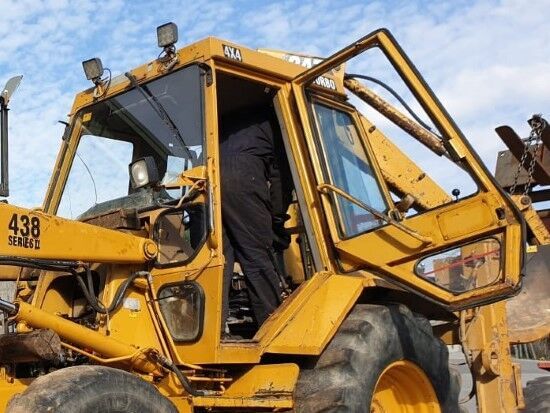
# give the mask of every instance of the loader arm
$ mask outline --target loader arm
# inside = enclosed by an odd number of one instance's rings
[[[6,204],[0,204],[0,264],[10,261],[25,260],[77,261],[82,262],[133,264],[146,262],[157,255],[157,245],[151,240],[122,232],[103,228],[81,222],[68,220],[39,211],[21,208]]]

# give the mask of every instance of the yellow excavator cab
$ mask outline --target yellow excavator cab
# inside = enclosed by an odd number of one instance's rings
[[[15,302],[0,300],[6,332],[0,336],[0,404],[7,412],[156,411],[160,412],[329,411],[459,412],[459,380],[448,362],[447,344],[462,344],[473,376],[480,411],[514,411],[523,404],[518,368],[509,357],[504,300],[520,292],[526,232],[524,218],[512,199],[501,189],[391,34],[385,29],[375,31],[325,59],[266,50],[256,51],[222,39],[208,38],[176,50],[176,26],[172,23],[158,27],[161,56],[112,79],[104,76],[100,59],[84,61],[85,74],[94,85],[76,96],[42,209],[30,210],[0,203],[0,268],[17,268],[4,271],[2,279],[18,282]],[[261,326],[254,322],[248,297],[246,275],[235,265],[230,290],[226,291],[219,145],[221,120],[255,108],[271,113],[289,171],[286,183],[291,189],[286,229],[290,242],[274,259],[285,290],[282,303]],[[347,73],[352,58],[368,58],[371,51],[379,53],[435,128],[407,115],[364,84],[365,76]],[[463,196],[430,178],[424,171],[431,161],[412,162],[405,146],[381,131],[388,121],[411,141],[470,178],[476,188]],[[229,294],[230,319],[222,319],[224,302]]]

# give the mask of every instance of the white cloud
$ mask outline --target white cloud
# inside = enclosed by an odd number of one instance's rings
[[[116,74],[156,57],[155,27],[167,21],[175,21],[180,27],[180,46],[211,34],[227,38],[251,47],[266,47],[308,52],[326,56],[378,27],[389,27],[489,166],[493,167],[497,149],[502,147],[493,130],[496,125],[508,123],[522,133],[526,132],[525,120],[534,112],[543,112],[550,119],[550,81],[550,31],[546,29],[550,14],[550,1],[495,0],[422,2],[418,1],[287,1],[271,2],[198,0],[191,2],[114,0],[100,4],[90,0],[0,0],[2,11],[0,15],[0,63],[1,83],[13,74],[25,74],[21,88],[12,101],[10,116],[12,203],[33,206],[41,203],[59,144],[63,127],[56,122],[69,112],[74,93],[89,86],[83,76],[80,62],[97,54],[105,63]]]

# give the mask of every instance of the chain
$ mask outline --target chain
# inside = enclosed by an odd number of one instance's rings
[[[547,125],[541,114],[533,116],[529,122],[531,127],[531,132],[525,143],[524,151],[522,155],[514,178],[514,182],[510,189],[510,194],[514,194],[517,186],[520,174],[526,163],[528,154],[531,154],[531,159],[527,169],[526,169],[528,177],[524,188],[523,195],[528,195],[529,190],[533,181],[534,170],[538,153],[541,147],[542,132]],[[531,152],[531,148],[533,148],[532,154]]]

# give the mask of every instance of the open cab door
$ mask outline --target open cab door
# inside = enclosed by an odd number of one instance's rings
[[[345,48],[293,79],[292,86],[315,173],[315,184],[322,202],[324,215],[341,269],[345,271],[365,269],[442,305],[451,311],[492,302],[515,294],[521,285],[521,272],[524,250],[524,225],[521,215],[507,195],[500,189],[462,134],[390,33],[383,29],[372,33]],[[438,162],[447,162],[472,181],[472,189],[463,199],[457,189],[445,192],[446,181],[453,181],[455,174],[445,176],[448,167],[439,167],[436,172],[444,172],[441,187],[424,173],[417,174],[416,181],[434,186],[435,192],[403,193],[388,185],[377,161],[374,143],[386,139],[370,119],[361,115],[335,85],[334,76],[348,60],[359,55],[364,59],[373,50],[385,59],[392,74],[390,78],[401,82],[414,101],[412,107],[422,108],[437,130],[431,149]],[[412,160],[410,169],[403,161],[417,149],[395,144],[401,158],[387,159],[384,168],[392,168],[397,179],[408,179],[407,174],[417,166]],[[415,211],[398,207],[404,199],[410,199]],[[425,199],[433,193],[444,193],[438,199]],[[429,168],[433,162],[420,157]],[[419,122],[413,128],[423,128]]]

